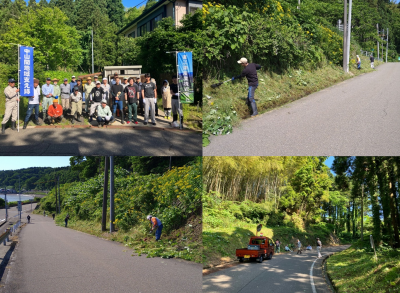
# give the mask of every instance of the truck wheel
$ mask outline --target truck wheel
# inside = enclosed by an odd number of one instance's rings
[[[239,262],[243,263],[244,259],[243,261],[243,257],[240,257],[239,260]]]
[[[269,258],[270,259],[272,259],[273,253],[271,251]]]
[[[263,262],[263,256],[259,256],[259,258],[258,262],[261,263]]]

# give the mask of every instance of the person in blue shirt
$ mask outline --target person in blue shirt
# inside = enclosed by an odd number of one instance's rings
[[[45,121],[47,117],[47,115],[46,114],[49,107],[49,106],[53,104],[54,94],[54,87],[51,83],[51,78],[47,77],[49,78],[46,78],[46,82],[42,87],[43,103],[42,101],[43,111],[43,121]]]
[[[70,93],[71,95],[74,91],[74,88],[77,84],[75,76],[72,76],[70,84]]]
[[[151,234],[154,231],[152,230],[156,230],[155,235],[156,237],[156,241],[160,240],[161,235],[163,227],[161,220],[151,215],[148,215],[146,219],[150,221],[152,227],[150,231]]]

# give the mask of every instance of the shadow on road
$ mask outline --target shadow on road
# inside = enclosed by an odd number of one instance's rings
[[[181,131],[151,130],[143,129],[137,130],[131,127],[124,129],[99,129],[95,128],[63,129],[32,129],[16,131],[6,130],[6,134],[2,136],[0,143],[3,155],[53,155],[57,154],[68,155],[164,155],[181,155],[194,156],[202,154],[202,137],[200,132],[189,131],[185,130]]]

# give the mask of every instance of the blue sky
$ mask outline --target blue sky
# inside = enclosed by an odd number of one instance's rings
[[[142,2],[143,2],[140,6],[139,7],[146,4],[147,1],[144,0],[122,0],[123,5],[127,8],[136,6],[137,5]],[[36,2],[38,2],[41,0],[36,0]],[[51,0],[47,0],[48,3]],[[25,1],[28,3],[28,0]],[[146,1],[144,2],[142,1]]]
[[[0,156],[0,171],[5,170],[14,170],[31,167],[60,167],[69,166],[69,156],[38,156],[34,157],[34,156],[30,157],[26,156]]]

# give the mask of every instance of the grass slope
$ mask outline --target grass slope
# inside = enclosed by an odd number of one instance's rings
[[[381,247],[377,249],[377,261],[375,261],[374,253],[370,245],[369,240],[355,243],[350,248],[335,254],[327,260],[327,272],[337,292],[341,293],[344,292],[348,293],[355,292],[399,292],[400,284],[400,249],[391,249]]]

